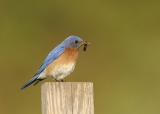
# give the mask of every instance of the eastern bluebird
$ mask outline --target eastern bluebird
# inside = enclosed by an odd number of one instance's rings
[[[79,48],[84,45],[84,49],[85,51],[88,44],[89,43],[85,41],[80,38],[81,37],[75,36],[69,36],[61,43],[50,52],[42,64],[37,72],[33,77],[32,79],[31,79],[21,88],[22,90],[34,83],[34,85],[50,76],[51,76],[57,81],[63,81],[63,79],[67,76],[72,73],[75,67],[77,58],[78,58]]]

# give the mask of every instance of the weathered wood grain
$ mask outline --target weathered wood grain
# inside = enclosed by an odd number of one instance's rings
[[[42,114],[94,114],[94,110],[93,91],[93,83],[89,82],[48,82],[44,84],[43,83],[41,92],[42,104]]]

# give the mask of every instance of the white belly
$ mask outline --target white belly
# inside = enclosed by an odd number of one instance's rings
[[[54,70],[53,68],[49,75],[52,76],[53,76],[53,78],[57,79],[55,80],[60,80],[65,78],[67,76],[72,73],[75,67],[75,63],[69,63],[71,64],[67,64],[59,65],[55,67],[54,66]]]

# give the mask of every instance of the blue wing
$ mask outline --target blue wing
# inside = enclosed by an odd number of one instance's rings
[[[59,45],[50,52],[46,58],[43,63],[40,67],[38,71],[33,77],[32,79],[31,79],[26,83],[22,86],[21,90],[22,90],[29,86],[33,83],[37,81],[36,80],[39,78],[39,74],[43,72],[47,66],[51,63],[63,53],[65,49],[64,46],[63,42],[62,44]]]
[[[60,44],[60,45],[53,49],[48,55],[40,67],[38,71],[35,75],[35,76],[38,75],[44,71],[47,66],[51,63],[63,53],[65,48],[64,47],[64,46]]]

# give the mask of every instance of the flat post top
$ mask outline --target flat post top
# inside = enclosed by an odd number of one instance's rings
[[[42,85],[41,93],[42,105],[42,114],[94,114],[94,109],[93,90],[93,83],[91,82],[47,82]]]

